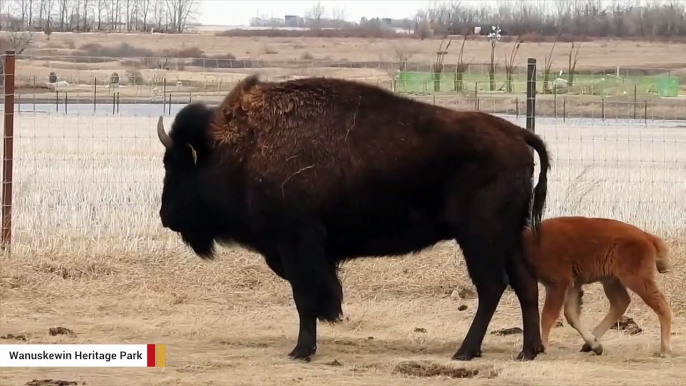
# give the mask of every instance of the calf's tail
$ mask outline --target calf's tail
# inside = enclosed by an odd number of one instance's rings
[[[647,232],[645,232],[648,237],[655,247],[656,249],[656,262],[655,260],[656,267],[659,273],[666,273],[670,268],[669,249],[663,240],[660,238]]]

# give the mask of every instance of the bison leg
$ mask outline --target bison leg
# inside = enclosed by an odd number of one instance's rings
[[[337,275],[336,265],[330,260],[325,252],[324,240],[319,232],[308,230],[299,232],[297,239],[297,248],[282,247],[281,260],[284,275],[291,285],[293,293],[293,297],[299,317],[299,330],[296,347],[289,353],[290,357],[307,361],[317,352],[317,319],[333,323],[339,321],[342,315],[342,287]]]
[[[522,312],[523,328],[523,348],[517,358],[521,360],[533,360],[544,350],[541,337],[538,298],[538,283],[536,278],[528,268],[520,253],[513,253],[507,261],[507,271],[510,281],[510,285],[513,289],[519,300]]]
[[[310,361],[311,357],[316,353],[317,347],[316,343],[317,337],[317,320],[315,310],[316,306],[312,303],[313,299],[308,293],[307,289],[292,284],[293,296],[299,316],[299,331],[296,346],[288,355],[295,359],[300,359],[306,361]]]
[[[469,274],[477,290],[479,303],[474,319],[461,346],[452,358],[458,360],[468,360],[481,355],[481,345],[487,329],[508,282],[508,259],[518,264],[512,265],[510,270],[519,296],[525,299],[523,306],[523,318],[535,320],[525,323],[527,342],[526,352],[522,356],[534,356],[534,352],[538,350],[536,334],[532,329],[537,319],[537,307],[532,307],[531,279],[524,275],[514,256],[518,252],[522,244],[522,232],[525,226],[528,213],[531,184],[530,176],[523,173],[503,173],[466,197],[463,185],[455,185],[459,192],[447,205],[449,223],[454,226],[455,237],[462,250]]]
[[[461,245],[470,277],[476,288],[478,297],[478,307],[472,323],[460,347],[453,356],[454,360],[468,361],[476,357],[481,357],[481,345],[493,315],[507,285],[507,281],[504,260],[504,256],[499,256],[490,246],[488,241],[464,240]]]

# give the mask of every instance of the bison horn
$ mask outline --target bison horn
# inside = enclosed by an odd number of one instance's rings
[[[194,163],[195,164],[197,164],[197,153],[195,149],[194,149],[192,145],[188,144],[187,144],[190,149],[191,150]]]
[[[166,133],[163,122],[163,118],[164,117],[160,116],[157,125],[157,133],[160,140],[163,145],[168,149],[172,148],[173,144],[173,142],[170,136]]]

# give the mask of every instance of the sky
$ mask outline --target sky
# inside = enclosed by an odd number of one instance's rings
[[[241,0],[200,0],[200,12],[197,22],[208,25],[249,25],[250,18],[262,16],[283,18],[287,13],[302,16],[317,3],[317,1],[295,0],[253,0],[249,1]],[[345,20],[359,22],[360,18],[364,16],[368,18],[381,17],[400,19],[407,17],[413,18],[418,9],[426,9],[431,4],[437,2],[426,0],[333,0],[319,1],[324,7],[326,16],[331,17],[331,10],[337,7],[344,9]]]

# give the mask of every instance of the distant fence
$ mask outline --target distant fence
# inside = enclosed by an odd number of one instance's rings
[[[456,79],[455,66],[447,63],[441,74],[431,74],[432,63],[377,61],[355,61],[314,59],[282,60],[204,58],[122,58],[112,57],[19,55],[17,59],[16,87],[18,104],[53,103],[57,110],[60,103],[122,104],[147,103],[181,103],[199,99],[215,101],[220,99],[246,74],[259,72],[263,79],[277,81],[309,76],[322,76],[354,79],[378,85],[400,93],[431,94],[452,94],[470,92],[503,97],[514,95],[524,95],[526,90],[526,66],[515,66],[508,78],[501,66],[497,67],[492,87],[489,80],[488,63],[471,63],[461,76],[461,80]],[[672,74],[674,69],[615,68],[603,67],[576,71],[571,77],[563,71],[552,71],[546,80],[540,65],[536,74],[538,92],[568,96],[638,98],[666,98],[680,96],[681,84],[686,84],[686,75]]]
[[[70,113],[91,111],[100,114],[131,114],[140,111],[142,104],[161,105],[154,110],[170,115],[178,106],[199,100],[218,104],[238,81],[250,73],[259,72],[264,80],[277,81],[309,76],[322,76],[352,79],[378,85],[398,93],[417,97],[430,96],[438,103],[461,109],[481,109],[488,104],[490,112],[519,115],[526,97],[526,73],[523,66],[514,67],[508,78],[501,67],[497,68],[492,86],[489,77],[487,63],[472,63],[458,81],[452,65],[446,64],[443,72],[437,75],[430,72],[432,64],[411,62],[401,64],[389,61],[299,60],[226,59],[218,58],[140,58],[20,55],[16,57],[17,65],[15,99],[18,111],[44,111]],[[686,101],[686,95],[678,95],[682,84],[686,84],[686,77],[673,69],[612,68],[607,67],[577,71],[571,79],[568,74],[552,71],[546,78],[540,65],[536,71],[536,88],[540,98],[539,116],[564,117],[571,113],[593,118],[596,109],[602,110],[600,116],[635,119],[663,116],[667,119],[686,119],[686,109],[679,109]]]
[[[651,95],[662,97],[678,97],[680,90],[680,81],[678,76],[618,76],[613,74],[599,75],[570,75],[565,73],[551,74],[547,78],[539,71],[536,75],[537,86],[537,92],[551,94],[601,96]],[[494,73],[492,86],[488,74],[467,72],[462,74],[454,72],[447,72],[437,73],[400,71],[395,80],[396,92],[413,92],[417,93],[478,91],[485,92],[492,91],[502,93],[521,94],[526,92],[526,75],[517,73],[509,75],[505,73]]]
[[[100,61],[96,68],[72,69],[72,75],[61,74],[66,70],[41,65],[9,53],[3,55],[4,139],[3,143],[2,244],[22,253],[87,253],[91,255],[159,251],[179,252],[181,247],[178,237],[160,226],[158,210],[163,172],[162,149],[154,130],[157,118],[162,113],[168,128],[176,111],[189,102],[200,100],[213,104],[219,102],[234,85],[251,71],[223,70],[202,72],[142,69],[130,77],[118,62]],[[402,92],[390,77],[382,78],[356,72],[326,73],[341,78],[363,80],[428,103],[460,110],[477,110],[499,115],[540,135],[548,145],[552,159],[546,217],[571,214],[610,217],[627,221],[667,237],[677,237],[686,224],[686,100],[638,92],[616,97],[546,93],[542,87],[540,64],[531,58],[526,72],[513,80],[516,94],[486,90],[444,91],[442,78],[439,91]],[[265,77],[274,80],[297,77],[294,72],[275,69],[265,72]],[[59,89],[66,76],[84,79],[91,75],[93,83],[71,83]],[[46,85],[50,72],[56,72],[55,80]]]

